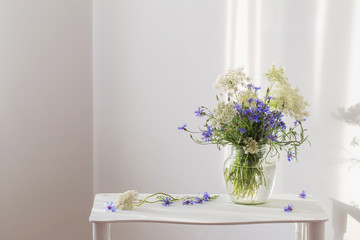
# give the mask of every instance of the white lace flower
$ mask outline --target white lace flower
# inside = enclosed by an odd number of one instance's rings
[[[245,152],[245,154],[249,154],[247,153],[253,154],[257,154],[259,151],[259,149],[257,141],[255,140],[251,137],[248,138],[244,140],[244,141],[246,145],[247,146],[243,146],[243,148]]]
[[[239,86],[245,86],[251,80],[250,77],[246,76],[245,72],[243,67],[239,67],[241,68],[232,69],[228,71],[224,74],[219,76],[214,85],[214,88],[220,91],[225,91],[223,92],[230,93],[237,92]]]
[[[248,89],[247,91],[243,91],[236,96],[236,101],[240,104],[247,107],[256,107],[256,103],[255,99],[258,98],[257,93],[258,92]],[[251,102],[248,100],[252,99],[252,101]]]
[[[277,70],[275,65],[272,65],[268,70],[268,71],[265,75],[265,76],[268,80],[268,81],[272,83],[276,83],[277,82],[281,84],[286,83],[288,79],[287,78],[284,74],[284,70],[283,67],[279,66],[279,70],[278,68]]]
[[[129,190],[119,196],[118,200],[116,202],[116,206],[117,208],[121,208],[123,210],[129,210],[133,208],[138,199],[138,192],[134,190]]]
[[[236,114],[236,108],[235,110],[233,104],[224,102],[218,102],[217,104],[217,108],[213,110],[214,116],[214,122],[221,123],[226,123],[232,121],[234,117]]]
[[[309,115],[308,111],[306,111],[306,107],[309,105],[300,94],[298,88],[292,88],[288,82],[280,83],[275,84],[272,94],[273,100],[277,104],[277,109],[283,112],[284,114],[301,121]]]

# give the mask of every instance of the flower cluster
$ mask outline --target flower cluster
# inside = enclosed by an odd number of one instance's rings
[[[228,144],[243,149],[246,154],[254,155],[258,154],[260,146],[265,145],[270,145],[269,152],[279,157],[281,150],[286,149],[288,162],[297,159],[297,148],[307,140],[307,136],[303,134],[307,130],[303,128],[302,123],[308,114],[306,110],[308,104],[299,93],[299,89],[291,87],[282,67],[271,66],[269,70],[265,75],[270,85],[267,89],[263,96],[260,96],[260,87],[252,85],[250,78],[245,74],[243,68],[231,70],[220,76],[216,81],[214,87],[221,92],[222,100],[217,96],[217,105],[213,111],[203,106],[198,108],[195,112],[195,116],[207,118],[203,129],[198,132],[191,131],[186,128],[186,124],[177,128],[192,133],[201,133],[201,140],[189,135],[194,141],[200,144],[216,144],[219,148]],[[295,125],[288,127],[284,120],[284,115],[295,118]]]
[[[152,194],[143,199],[142,200],[138,199],[138,192],[134,190],[130,190],[120,195],[116,202],[116,205],[113,204],[113,202],[106,202],[104,211],[109,212],[115,212],[117,208],[124,210],[131,210],[134,206],[138,207],[145,203],[152,203],[161,202],[163,206],[167,206],[168,208],[172,204],[177,201],[183,201],[183,205],[187,205],[200,204],[207,201],[215,199],[219,196],[217,195],[211,196],[206,191],[202,197],[196,196],[175,197],[168,194],[160,192]],[[155,196],[156,200],[149,200]]]

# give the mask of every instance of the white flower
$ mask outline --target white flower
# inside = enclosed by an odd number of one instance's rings
[[[243,67],[240,68],[232,69],[228,71],[224,74],[219,76],[214,85],[214,88],[218,90],[223,91],[227,93],[231,93],[231,94],[238,91],[239,86],[244,86],[247,84],[246,83],[250,82],[250,78],[245,74],[244,69]]]
[[[288,79],[287,78],[284,74],[284,70],[283,67],[279,66],[279,70],[278,68],[277,70],[275,65],[272,65],[268,70],[268,71],[265,75],[269,82],[273,83],[277,82],[281,84],[287,82]]]
[[[236,99],[237,102],[242,105],[248,107],[256,107],[256,103],[255,99],[258,98],[257,93],[256,91],[252,91],[251,89],[246,90],[248,91],[243,91],[239,94],[237,94]],[[250,99],[254,100],[250,103],[249,103],[248,99]]]
[[[251,153],[252,154],[257,154],[259,152],[258,143],[251,137],[244,140],[244,141],[246,145],[247,146],[243,146],[243,148],[245,152],[245,154]]]
[[[306,107],[309,105],[300,94],[298,88],[292,88],[288,82],[280,83],[275,84],[272,94],[273,100],[277,104],[277,109],[283,112],[284,114],[301,121],[310,114],[306,111]]]
[[[230,103],[220,102],[217,103],[217,107],[218,108],[214,109],[214,121],[218,123],[225,123],[229,122],[233,119],[236,114],[236,109],[234,109],[234,105]]]
[[[116,207],[119,208],[119,207],[123,210],[129,210],[133,208],[138,199],[138,192],[134,190],[129,190],[119,196],[118,200],[116,202]]]

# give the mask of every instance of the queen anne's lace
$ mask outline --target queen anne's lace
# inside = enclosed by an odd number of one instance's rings
[[[248,83],[249,83],[251,79],[245,74],[243,66],[239,68],[228,70],[225,74],[219,76],[214,85],[214,88],[217,90],[232,94],[234,92],[232,91],[237,92],[239,86],[244,86]]]
[[[244,146],[243,147],[243,148],[245,152],[245,154],[249,154],[247,153],[253,154],[257,154],[259,151],[258,144],[256,140],[255,140],[251,137],[244,140],[244,141],[246,145]]]
[[[223,124],[232,121],[237,112],[233,105],[233,104],[220,101],[220,102],[217,103],[217,107],[218,108],[214,109],[214,121],[213,126],[215,123],[219,124]]]
[[[117,208],[121,208],[123,210],[129,210],[133,208],[138,199],[138,192],[134,190],[129,190],[119,196],[118,200],[116,202],[116,206]]]
[[[281,84],[276,84],[274,88],[272,93],[273,99],[277,104],[277,108],[285,114],[297,120],[302,120],[308,116],[308,111],[306,111],[306,107],[309,105],[300,94],[298,88],[291,88],[290,83],[286,82]]]

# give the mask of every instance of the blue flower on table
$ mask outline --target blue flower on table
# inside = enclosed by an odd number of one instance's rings
[[[306,192],[303,190],[299,195],[300,198],[305,199],[307,196]]]
[[[292,204],[288,204],[288,206],[284,207],[284,211],[287,212],[292,212],[293,210],[293,205]]]
[[[173,199],[169,197],[166,197],[161,199],[163,202],[163,204],[161,205],[165,206],[169,206],[173,203]]]
[[[188,199],[183,199],[183,205],[193,205],[193,200],[188,197],[186,198]]]
[[[211,196],[207,193],[209,192],[205,192],[203,195],[203,200],[205,201],[209,201],[210,197]]]
[[[202,204],[204,200],[203,198],[198,198],[200,197],[196,196],[194,202],[196,204]]]
[[[114,202],[106,202],[105,205],[105,209],[103,209],[107,212],[115,212],[116,210],[116,206],[112,203]]]

